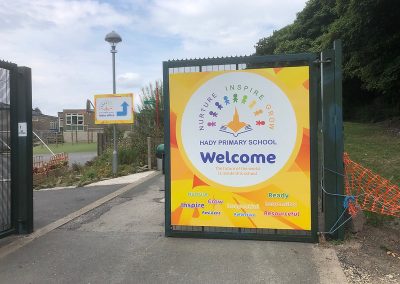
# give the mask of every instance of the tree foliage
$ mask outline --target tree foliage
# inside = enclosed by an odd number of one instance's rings
[[[399,115],[400,103],[399,93],[400,85],[400,4],[395,0],[310,0],[302,11],[298,13],[293,23],[277,31],[268,37],[260,39],[256,46],[256,55],[308,52],[317,52],[331,47],[334,39],[342,39],[343,45],[344,97],[345,114],[350,118],[362,119],[369,118],[374,120],[383,119],[394,116]],[[381,110],[378,114],[376,108]]]
[[[142,92],[140,96],[140,104],[138,108],[138,113],[135,114],[136,119],[135,126],[135,132],[143,134],[143,138],[148,136],[155,137],[153,136],[159,137],[163,136],[164,124],[164,110],[163,91],[162,84],[159,80],[154,84],[150,84],[142,88]],[[158,112],[158,124],[157,121],[157,110]]]

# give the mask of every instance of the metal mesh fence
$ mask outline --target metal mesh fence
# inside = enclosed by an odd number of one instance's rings
[[[11,152],[10,117],[10,71],[7,69],[0,68],[0,233],[11,228]]]

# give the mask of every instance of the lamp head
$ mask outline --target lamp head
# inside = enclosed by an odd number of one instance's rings
[[[119,34],[114,31],[113,31],[109,33],[105,36],[105,41],[109,42],[112,46],[114,46],[118,43],[122,41],[122,39]]]

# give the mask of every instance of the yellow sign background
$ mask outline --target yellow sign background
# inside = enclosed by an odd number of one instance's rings
[[[134,98],[133,93],[128,93],[124,94],[99,94],[94,96],[94,106],[95,112],[97,111],[97,99],[102,98],[110,98],[110,99],[123,97],[127,98],[131,100],[131,106],[129,110],[132,114],[131,119],[119,120],[101,120],[97,119],[97,117],[96,113],[95,114],[95,124],[130,124],[134,123]]]
[[[170,106],[171,201],[171,225],[255,228],[305,230],[311,230],[310,155],[309,114],[309,66],[255,69],[236,71],[203,72],[170,74],[169,78]],[[276,174],[264,182],[251,187],[235,189],[213,183],[191,164],[182,146],[181,133],[181,124],[182,116],[190,98],[199,87],[217,76],[229,72],[245,72],[257,74],[271,81],[281,89],[289,100],[295,113],[297,124],[297,136],[293,153],[284,167]],[[188,208],[181,204],[205,204],[204,208]],[[204,212],[220,212],[216,215],[204,214]],[[287,198],[277,198],[280,194],[287,194]],[[212,203],[213,200],[223,200],[221,204]],[[249,208],[248,204],[257,206],[257,208]],[[271,193],[278,195],[271,197]]]

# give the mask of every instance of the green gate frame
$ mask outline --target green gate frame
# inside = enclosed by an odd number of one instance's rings
[[[344,190],[344,169],[343,156],[344,152],[343,133],[342,89],[342,43],[340,39],[333,42],[333,49],[326,50],[321,52],[319,61],[321,73],[321,117],[321,130],[323,138],[323,148],[322,155],[323,159],[322,168],[322,181],[320,186],[325,188],[321,191],[322,209],[324,216],[324,233],[330,238],[343,240],[344,236],[344,214],[345,208],[343,208]]]
[[[343,195],[343,132],[342,109],[342,96],[341,43],[338,39],[334,44],[334,49],[325,51],[321,53],[308,53],[280,55],[230,57],[163,61],[163,91],[165,107],[164,111],[165,175],[165,236],[170,237],[182,237],[228,239],[245,239],[314,242],[318,242],[318,234],[323,228],[330,228],[337,222],[342,210],[341,204],[336,195]],[[220,66],[234,65],[236,69],[227,70],[238,70],[242,64],[251,69],[303,66],[309,66],[310,74],[310,157],[311,203],[311,231],[303,231],[268,229],[225,228],[217,227],[171,226],[171,215],[170,122],[169,74],[176,69],[178,73],[187,72],[201,72],[205,69],[213,69],[208,71],[218,71]],[[318,226],[318,202],[319,192],[323,206],[324,218],[322,218],[322,225]],[[329,189],[325,189],[331,194],[322,194],[322,179],[320,183],[319,169],[324,172],[325,184],[330,184]],[[323,143],[322,149],[334,149],[334,151],[323,151],[320,155],[318,151],[318,131],[322,131]],[[343,226],[332,234],[333,238],[343,239]]]
[[[0,232],[0,239],[11,234],[28,234],[33,232],[33,200],[32,171],[32,165],[33,159],[32,150],[32,92],[31,69],[27,67],[20,67],[16,64],[0,60],[0,67],[10,71],[10,118],[11,152],[11,227],[8,231]],[[18,123],[26,123],[27,127],[27,136],[18,137]]]

